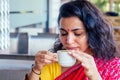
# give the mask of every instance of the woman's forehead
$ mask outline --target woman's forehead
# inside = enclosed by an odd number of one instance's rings
[[[60,27],[59,30],[68,31],[68,32],[71,31],[76,31],[85,30],[85,29],[80,27],[72,28],[73,29],[67,28],[68,29]]]
[[[84,25],[82,21],[77,17],[70,17],[66,18],[61,18],[60,23],[60,28],[63,28],[71,30],[74,29],[79,29],[84,28]]]

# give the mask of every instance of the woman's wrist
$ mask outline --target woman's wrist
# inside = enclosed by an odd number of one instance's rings
[[[32,65],[32,70],[31,70],[34,74],[39,75],[41,74],[41,68],[39,68],[35,65]]]
[[[89,80],[102,80],[102,79],[99,73],[97,74],[96,74],[93,76],[89,77]]]
[[[33,68],[32,67],[32,72],[37,75],[40,75],[42,73],[39,71],[37,71]]]

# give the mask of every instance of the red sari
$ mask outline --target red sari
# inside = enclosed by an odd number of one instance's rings
[[[105,63],[102,59],[96,58],[94,59],[99,72],[102,78],[102,80],[120,80],[120,59],[116,58],[113,59],[106,62]],[[85,74],[84,72],[84,68],[79,64],[76,65],[70,68],[62,74],[55,79],[56,80],[88,80],[88,78]]]

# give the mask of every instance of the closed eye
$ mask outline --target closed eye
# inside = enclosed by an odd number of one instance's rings
[[[69,35],[68,34],[65,30],[61,29],[60,31],[60,35],[63,36]]]
[[[61,36],[65,36],[69,34],[66,33],[61,33]]]
[[[75,36],[81,36],[83,34],[75,34]]]
[[[82,36],[86,33],[84,32],[80,33],[74,33],[75,36]]]

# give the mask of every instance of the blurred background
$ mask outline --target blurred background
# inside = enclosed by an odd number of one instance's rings
[[[75,1],[73,0],[0,0],[0,80],[23,80],[26,73],[28,73],[29,69],[31,69],[31,66],[34,62],[34,56],[38,50],[49,50],[53,45],[57,37],[58,31],[57,27],[58,29],[57,19],[59,11],[59,7],[64,3],[70,1]],[[90,1],[100,8],[100,9],[105,15],[112,25],[115,36],[115,40],[116,40],[120,50],[120,0],[88,0]]]

